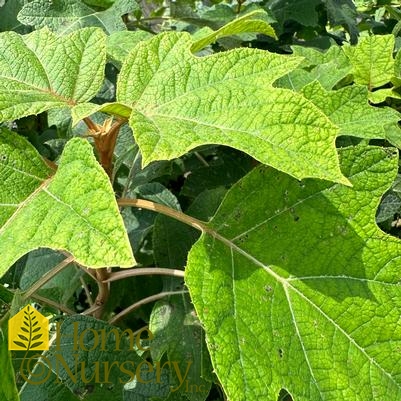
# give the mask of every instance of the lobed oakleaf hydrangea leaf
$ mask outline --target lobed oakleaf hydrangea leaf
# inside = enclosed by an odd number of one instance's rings
[[[375,211],[383,194],[390,186],[397,172],[398,158],[395,149],[359,146],[339,149],[342,171],[353,184],[352,188],[313,179],[298,181],[271,168],[261,167],[254,170],[230,190],[215,216],[189,254],[186,281],[198,315],[206,331],[208,346],[216,373],[231,401],[275,401],[283,387],[298,401],[332,400],[375,401],[401,399],[401,327],[399,323],[401,306],[400,265],[401,241],[380,231],[375,222]]]
[[[362,38],[356,46],[345,46],[342,48],[352,64],[355,83],[363,85],[367,85],[370,89],[379,87],[389,82],[394,75],[394,64],[393,53],[395,42],[394,35],[373,35]]]
[[[296,177],[317,177],[347,183],[340,171],[334,143],[338,130],[320,110],[301,95],[286,89],[273,88],[273,82],[296,67],[301,60],[295,57],[285,56],[254,49],[238,49],[205,57],[195,57],[190,50],[193,43],[189,34],[169,32],[138,44],[123,63],[117,86],[117,101],[133,108],[129,122],[142,153],[144,165],[156,160],[175,158],[202,144],[221,144],[242,150],[262,162],[271,165]]]
[[[310,100],[326,114],[330,119],[334,123],[340,128],[340,135],[347,135],[370,139],[378,138],[389,139],[387,135],[390,132],[389,125],[396,126],[401,117],[400,113],[393,109],[389,108],[379,108],[373,107],[368,104],[368,89],[364,86],[348,86],[335,91],[327,91],[316,81],[302,88],[303,95]],[[397,128],[399,137],[401,137],[401,131]]]
[[[313,48],[297,46],[292,46],[293,54],[305,58],[298,68],[276,81],[275,86],[289,88],[298,91],[308,84],[316,80],[326,89],[330,90],[345,78],[351,73],[351,66],[349,61],[340,47],[336,46],[330,47],[327,51],[323,52]]]
[[[131,0],[118,0],[108,9],[101,11],[97,11],[88,6],[80,0],[34,0],[26,3],[18,15],[18,20],[26,25],[33,26],[37,29],[47,27],[52,30],[62,33],[70,32],[87,26],[98,27],[102,29],[108,34],[127,29],[121,17],[123,15],[138,9],[137,1]]]
[[[43,29],[24,36],[19,35],[13,32],[0,33],[0,121],[13,120],[26,116],[39,113],[53,108],[72,107],[80,102],[86,102],[95,96],[103,83],[106,54],[105,36],[101,30],[94,28],[86,28],[62,37],[58,37],[47,29]]]
[[[199,38],[192,44],[191,49],[194,54],[206,46],[216,41],[221,37],[233,35],[248,32],[261,33],[276,38],[275,30],[262,18],[267,18],[267,12],[260,8],[233,20],[219,29],[206,34],[203,38]]]
[[[0,164],[1,186],[1,194],[0,214],[2,218],[0,232],[0,277],[19,258],[30,251],[42,247],[64,250],[72,254],[78,263],[93,268],[111,266],[129,267],[135,264],[128,238],[115,199],[113,190],[106,174],[94,157],[91,145],[83,139],[75,138],[68,142],[61,157],[57,172],[52,178],[43,178],[49,172],[45,166],[40,165],[39,158],[29,143],[11,132],[2,130],[0,137],[0,150],[2,154],[2,160]],[[6,146],[11,141],[15,141],[17,148]],[[27,161],[26,157],[33,156],[33,160]]]

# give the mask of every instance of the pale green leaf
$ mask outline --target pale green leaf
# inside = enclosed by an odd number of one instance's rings
[[[102,11],[96,11],[85,4],[80,0],[33,0],[24,6],[18,15],[18,20],[26,25],[33,26],[37,29],[47,27],[52,30],[62,33],[70,32],[88,26],[102,28],[107,34],[126,29],[125,25],[122,20],[121,16],[139,8],[135,0],[117,0],[109,9]]]
[[[141,41],[146,40],[154,36],[148,32],[138,30],[140,31],[120,31],[112,33],[107,39],[107,50],[108,54],[112,57],[112,59],[120,63],[122,63],[132,49]]]
[[[401,241],[380,231],[375,222],[375,211],[384,192],[390,187],[398,168],[398,156],[394,149],[357,147],[340,149],[341,169],[353,184],[352,188],[311,179],[300,182],[270,168],[257,168],[232,188],[204,234],[190,252],[186,273],[186,281],[198,315],[205,329],[208,346],[216,373],[231,401],[276,401],[280,390],[284,387],[296,401],[367,401],[398,401],[401,397],[401,358],[398,350],[401,345],[401,327],[399,323],[401,296],[399,260]]]
[[[355,83],[363,85],[367,85],[369,89],[381,86],[389,82],[394,75],[394,63],[393,54],[395,39],[393,35],[375,35],[362,38],[356,46],[345,46],[342,48],[352,64]]]
[[[301,95],[288,90],[271,87],[273,82],[296,67],[301,59],[253,49],[238,49],[205,57],[196,57],[189,51],[192,44],[191,37],[184,33],[166,33],[137,45],[124,62],[117,85],[117,101],[133,107],[129,122],[142,153],[145,166],[152,161],[179,157],[195,147],[205,144],[221,144],[242,150],[260,161],[271,165],[296,177],[312,176],[347,183],[339,170],[337,155],[334,144],[337,128],[310,102]]]
[[[89,116],[98,112],[102,112],[114,115],[115,116],[123,118],[129,118],[132,110],[131,108],[123,104],[115,102],[113,103],[105,103],[101,105],[96,104],[87,102],[89,103],[82,103],[78,104],[71,109],[72,123],[73,126],[77,125],[80,121]]]
[[[18,135],[4,128],[0,128],[0,178],[1,182],[0,199],[0,227],[7,221],[25,199],[40,186],[45,179],[50,175],[51,171],[37,151],[24,139]]]
[[[305,58],[298,68],[281,78],[276,82],[276,86],[288,88],[298,91],[311,82],[317,80],[325,89],[329,90],[351,73],[351,66],[349,61],[340,47],[332,46],[325,52],[312,48],[297,46],[292,46],[293,54]]]
[[[277,87],[290,89],[297,92],[301,91],[302,88],[317,79],[311,72],[301,68],[297,68],[284,76],[280,78],[275,82],[275,86]]]
[[[390,108],[379,108],[373,107],[368,104],[368,89],[364,86],[348,86],[336,91],[325,91],[318,82],[313,82],[303,88],[302,92],[304,96],[310,100],[326,114],[330,119],[334,123],[340,128],[340,135],[347,135],[370,139],[380,138],[383,139],[389,139],[387,135],[389,131],[388,126],[397,124],[401,117],[400,113]]]
[[[310,47],[306,47],[295,45],[291,47],[295,56],[303,57],[304,59],[300,66],[303,67],[308,67],[317,66],[321,64],[325,64],[329,63],[334,62],[340,67],[345,67],[349,65],[349,59],[345,56],[341,47],[335,46],[331,46],[328,50],[324,51]]]
[[[54,176],[45,180],[25,199],[20,201],[14,213],[0,229],[0,277],[19,258],[31,250],[41,247],[64,250],[72,254],[78,263],[94,268],[109,266],[129,267],[134,264],[131,248],[114,196],[114,192],[106,174],[94,157],[91,145],[83,139],[75,138],[67,143],[61,158],[57,172]],[[17,175],[13,181],[8,181],[7,186],[20,185]],[[3,178],[1,192],[5,191]]]
[[[102,85],[106,55],[105,42],[105,36],[98,28],[86,28],[62,37],[57,37],[47,29],[40,30],[24,36],[11,32],[0,33],[0,121],[12,120],[33,114],[37,114],[53,108],[71,107],[78,103],[87,101],[94,97]]]
[[[210,33],[208,33],[203,37],[194,42],[190,50],[195,53],[199,51],[206,46],[216,41],[221,37],[234,35],[249,32],[261,33],[276,38],[275,32],[271,25],[264,21],[263,17],[267,16],[266,10],[260,9],[261,10],[256,10],[240,17],[230,22],[219,29]]]
[[[318,81],[326,90],[330,90],[337,84],[350,74],[351,70],[351,66],[341,66],[336,62],[332,61],[327,63],[317,65],[309,70],[298,68],[276,81],[275,86],[284,88],[288,88],[296,91],[300,91],[306,85],[314,81]]]
[[[374,104],[378,104],[384,102],[387,98],[400,99],[401,99],[401,94],[394,90],[394,88],[387,88],[383,89],[379,89],[373,92],[369,92],[368,97],[369,95],[369,101]]]

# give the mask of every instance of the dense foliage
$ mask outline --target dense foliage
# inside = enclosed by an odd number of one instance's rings
[[[216,1],[51,0],[0,0],[0,367],[0,399],[9,401],[148,400],[231,401],[400,400],[401,396],[400,258],[401,184],[399,169],[401,90],[401,6],[389,0],[273,0],[224,2]],[[40,353],[34,347],[8,351],[8,321],[25,305],[33,306],[50,320],[50,349]],[[28,340],[23,332],[18,342],[23,348]],[[34,338],[29,318],[29,345]]]

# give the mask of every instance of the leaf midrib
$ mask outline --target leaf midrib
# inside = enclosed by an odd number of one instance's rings
[[[20,92],[30,91],[28,90],[36,91],[47,94],[47,95],[51,95],[58,99],[64,103],[66,103],[72,106],[76,105],[76,102],[72,99],[68,99],[60,95],[55,92],[50,88],[47,89],[34,86],[33,84],[22,81],[19,80],[14,77],[12,77],[0,75],[0,79],[3,79],[7,81],[13,81],[19,84],[25,85],[26,87],[30,89],[22,90],[24,89],[13,90],[11,91]],[[9,89],[8,92],[10,91]]]

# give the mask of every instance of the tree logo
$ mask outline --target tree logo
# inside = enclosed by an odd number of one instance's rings
[[[9,350],[23,350],[28,351],[45,350],[49,350],[49,326],[48,319],[30,305],[28,305],[9,320],[8,327],[8,342]]]

